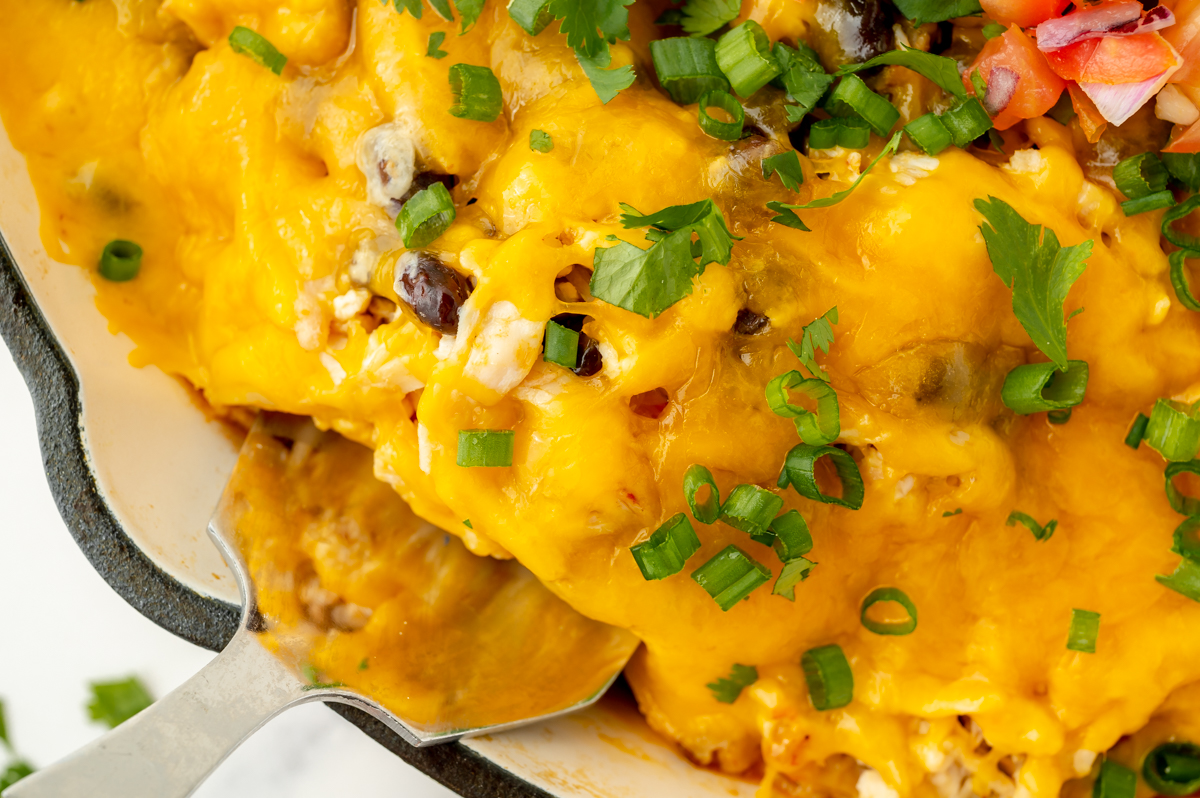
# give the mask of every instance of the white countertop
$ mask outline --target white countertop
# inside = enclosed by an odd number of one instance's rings
[[[97,575],[75,544],[55,508],[42,468],[31,398],[6,349],[0,347],[0,452],[0,506],[6,508],[0,530],[0,694],[7,711],[9,735],[19,752],[35,766],[48,764],[99,735],[104,729],[87,718],[88,682],[139,676],[156,697],[166,694],[206,664],[214,655],[173,636],[133,610]],[[307,798],[401,796],[408,798],[449,798],[454,795],[386,750],[319,703],[297,708],[272,721],[219,768],[212,778],[196,793],[197,798]],[[109,798],[98,784],[94,798]]]

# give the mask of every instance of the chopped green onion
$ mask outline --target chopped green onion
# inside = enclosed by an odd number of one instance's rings
[[[760,535],[764,534],[783,505],[783,498],[772,492],[751,484],[742,484],[735,487],[722,506],[720,519],[725,523],[751,535]]]
[[[769,580],[771,576],[770,570],[750,557],[737,546],[730,545],[691,574],[692,578],[713,598],[723,611],[727,611],[740,601],[748,597],[752,591]]]
[[[734,96],[723,90],[718,89],[706,92],[699,101],[698,110],[700,127],[708,135],[719,140],[734,141],[741,137],[745,118],[744,109]],[[708,110],[711,107],[721,108],[732,117],[732,121],[726,122],[720,121],[709,115]]]
[[[852,456],[835,446],[814,446],[806,444],[800,444],[790,450],[777,484],[781,488],[785,488],[790,484],[803,496],[819,502],[834,504],[856,510],[862,506],[865,493],[861,474]],[[842,486],[842,498],[822,494],[816,482],[815,469],[817,461],[823,457],[830,457]]]
[[[840,117],[856,114],[864,119],[879,136],[887,136],[900,117],[899,111],[888,101],[867,87],[864,81],[856,75],[845,75],[829,95],[824,107],[833,115]]]
[[[457,465],[463,467],[506,467],[512,465],[515,433],[511,430],[459,430],[457,457]]]
[[[660,580],[680,572],[688,559],[700,549],[701,544],[691,524],[683,513],[679,513],[668,520],[653,533],[647,541],[631,547],[630,550],[645,580]]]
[[[260,65],[280,75],[288,59],[265,38],[251,29],[241,26],[236,26],[227,38],[232,50],[237,53],[247,56]]]
[[[987,90],[986,82],[977,68],[970,73],[970,81],[977,97],[982,98],[986,96]]]
[[[1145,152],[1120,161],[1113,169],[1112,176],[1118,189],[1129,199],[1139,199],[1165,190],[1167,185],[1168,171],[1158,156],[1151,152]]]
[[[1137,449],[1143,439],[1150,419],[1142,413],[1138,413],[1133,422],[1125,439],[1125,444],[1131,448]]]
[[[797,584],[806,580],[817,563],[810,561],[802,556],[786,562],[773,587],[772,594],[781,596],[790,601],[795,601],[794,589]]]
[[[790,150],[763,159],[761,163],[763,178],[769,180],[774,173],[779,175],[780,180],[784,187],[793,192],[798,191],[804,180],[804,175],[797,151]]]
[[[1200,258],[1200,250],[1181,249],[1174,252],[1169,256],[1170,274],[1170,280],[1179,301],[1186,308],[1193,311],[1200,311],[1200,300],[1197,300],[1190,287],[1185,269],[1185,261],[1189,259]]]
[[[1136,775],[1132,770],[1109,759],[1105,758],[1101,764],[1100,769],[1093,787],[1092,798],[1134,798],[1136,791],[1137,782]]]
[[[712,90],[728,90],[730,85],[717,63],[715,54],[716,46],[714,41],[708,38],[677,37],[652,41],[649,46],[659,82],[677,104],[687,105],[698,101],[703,95]]]
[[[843,707],[850,703],[853,697],[854,680],[852,671],[841,647],[835,644],[831,644],[809,650],[802,655],[801,664],[809,690],[810,699],[815,709],[822,711]]]
[[[421,248],[429,245],[444,233],[455,219],[456,213],[452,198],[444,184],[440,182],[433,182],[429,187],[418,192],[405,202],[395,223],[406,248]]]
[[[774,537],[772,544],[775,551],[780,560],[786,564],[809,553],[813,547],[813,541],[806,522],[799,512],[793,509],[773,519],[769,527]]]
[[[993,22],[984,25],[981,31],[987,40],[995,38],[1006,32],[1007,28],[1003,25]]]
[[[139,274],[143,253],[142,248],[136,243],[125,240],[112,240],[103,248],[99,264],[99,272],[102,277],[112,282],[123,282],[133,279]]]
[[[1078,609],[1073,609],[1071,622],[1066,647],[1070,650],[1085,653],[1095,653],[1100,624],[1101,614],[1096,612]]]
[[[1073,410],[1071,407],[1064,410],[1052,410],[1047,412],[1047,419],[1049,423],[1056,425],[1066,424],[1071,418]]]
[[[1194,153],[1161,153],[1161,159],[1170,175],[1185,184],[1194,191],[1200,190],[1200,154]]]
[[[816,121],[810,129],[808,145],[810,150],[831,149],[835,147],[842,147],[846,149],[861,149],[868,145],[870,138],[870,127],[866,121],[859,117],[837,117]]]
[[[536,36],[554,20],[554,16],[550,11],[551,0],[511,0],[508,5],[508,12],[511,18],[515,21],[531,36]]]
[[[698,521],[705,524],[711,524],[717,521],[721,513],[721,505],[719,489],[710,471],[704,466],[694,463],[685,473],[683,485],[686,500],[694,518]],[[699,493],[704,486],[708,486],[709,490],[708,496],[702,504],[697,499]]]
[[[1143,766],[1143,775],[1148,786],[1161,796],[1188,796],[1200,790],[1200,746],[1187,742],[1168,742],[1155,748],[1146,756]]]
[[[1174,196],[1171,191],[1166,190],[1142,197],[1121,202],[1121,208],[1127,217],[1150,211],[1170,208],[1174,203]]]
[[[941,115],[940,119],[949,132],[954,144],[962,149],[993,127],[991,119],[977,97],[969,97],[960,101]]]
[[[533,129],[530,134],[529,146],[531,150],[543,153],[548,153],[552,151],[554,147],[554,143],[552,137],[544,131],[537,129]]]
[[[553,321],[549,321],[546,327],[544,343],[544,361],[554,363],[568,369],[575,369],[578,360],[579,332],[563,326]]]
[[[1172,551],[1196,563],[1200,563],[1200,516],[1191,516],[1179,525],[1174,532],[1174,543]]]
[[[935,113],[928,113],[908,123],[904,128],[910,139],[925,152],[930,155],[937,155],[952,143],[952,137],[940,118]]]
[[[461,63],[450,66],[449,79],[453,103],[449,111],[455,117],[485,122],[494,122],[499,116],[503,108],[503,96],[499,82],[490,68]]]
[[[440,49],[446,37],[445,31],[434,31],[429,37],[427,47],[426,56],[438,59],[446,57],[449,53]]]
[[[1012,527],[1018,522],[1027,527],[1037,541],[1047,541],[1052,537],[1057,527],[1057,519],[1050,520],[1045,526],[1040,525],[1034,518],[1022,512],[1014,510],[1010,514],[1006,521],[1006,525]]]
[[[1178,513],[1189,516],[1200,515],[1200,500],[1183,494],[1175,488],[1173,481],[1174,477],[1183,473],[1188,473],[1200,475],[1200,460],[1193,460],[1189,462],[1171,462],[1165,470],[1165,475],[1166,492],[1170,506]]]
[[[1193,407],[1172,400],[1158,399],[1152,411],[1144,435],[1144,441],[1166,459],[1175,462],[1192,460],[1200,449],[1200,418],[1197,418]]]
[[[1156,581],[1168,588],[1200,603],[1200,563],[1184,558],[1171,575],[1155,575]]]
[[[747,666],[739,664],[733,664],[729,678],[719,678],[714,682],[706,685],[710,690],[717,701],[729,704],[734,703],[744,688],[749,686],[758,680],[757,669],[753,666]]]
[[[1002,388],[1001,397],[1004,405],[1021,415],[1072,407],[1081,403],[1085,395],[1089,373],[1088,365],[1085,361],[1069,360],[1067,370],[1061,373],[1054,362],[1020,365],[1008,373]]]
[[[1200,238],[1176,231],[1173,226],[1173,222],[1185,218],[1200,206],[1200,194],[1194,194],[1162,216],[1161,229],[1162,234],[1170,243],[1182,249],[1200,250]]]
[[[861,606],[860,619],[863,626],[875,634],[889,636],[902,636],[910,634],[918,627],[918,614],[915,606],[907,594],[896,588],[884,587],[873,590],[864,600]],[[898,604],[908,613],[908,618],[901,622],[884,622],[876,621],[869,617],[869,609],[874,605],[883,602],[889,602]]]
[[[816,446],[832,443],[840,434],[840,415],[837,394],[830,384],[818,378],[805,378],[801,372],[793,370],[772,379],[766,387],[765,392],[768,405],[776,415],[792,419],[799,435],[805,443]],[[800,406],[790,402],[789,390],[803,394],[818,404],[815,414]]]
[[[771,43],[764,29],[756,22],[749,20],[723,34],[718,41],[715,50],[716,61],[738,96],[745,98],[753,94],[782,72],[771,51]]]

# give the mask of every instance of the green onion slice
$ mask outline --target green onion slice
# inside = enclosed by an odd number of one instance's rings
[[[1095,653],[1099,631],[1101,617],[1100,613],[1087,610],[1073,609],[1071,622],[1066,647],[1070,650],[1085,653]]]
[[[1165,483],[1168,500],[1171,507],[1177,512],[1187,516],[1200,515],[1200,500],[1183,494],[1175,486],[1173,481],[1175,476],[1184,473],[1189,473],[1200,475],[1200,460],[1194,460],[1187,462],[1171,462],[1165,470]]]
[[[1133,422],[1125,439],[1125,444],[1131,448],[1137,449],[1143,439],[1150,419],[1142,413],[1138,413]]]
[[[855,114],[863,118],[878,135],[887,136],[900,117],[899,111],[888,101],[870,89],[858,75],[845,75],[829,95],[824,107],[834,116],[848,116]]]
[[[1188,559],[1183,559],[1171,575],[1156,575],[1155,579],[1162,585],[1195,601],[1200,602],[1200,564]]]
[[[684,475],[683,486],[686,500],[694,518],[701,523],[708,524],[716,523],[721,514],[721,503],[719,489],[709,469],[699,464],[692,464]],[[709,487],[708,497],[701,504],[697,499],[699,493],[705,485]]]
[[[776,515],[783,505],[783,498],[772,492],[751,484],[742,484],[735,487],[722,505],[720,519],[725,523],[751,535],[762,535],[767,531]]]
[[[940,119],[949,132],[954,144],[962,149],[993,127],[991,119],[977,97],[969,97],[962,100],[941,115]]]
[[[1172,223],[1184,218],[1200,206],[1200,194],[1194,194],[1162,216],[1161,233],[1170,243],[1182,249],[1200,250],[1200,238],[1176,231]]]
[[[840,435],[840,415],[837,394],[830,384],[818,378],[806,378],[801,372],[793,370],[772,379],[766,387],[765,392],[768,405],[775,414],[792,419],[801,438],[806,443],[817,447],[831,443]],[[791,403],[789,393],[792,389],[816,402],[817,410],[815,414],[800,406]]]
[[[1178,300],[1186,308],[1193,311],[1200,311],[1200,300],[1197,300],[1190,287],[1185,269],[1186,260],[1200,257],[1200,250],[1181,249],[1174,252],[1169,256],[1170,280]]]
[[[794,588],[801,582],[807,579],[813,568],[818,564],[803,557],[798,557],[786,563],[780,573],[773,587],[772,593],[783,597],[790,601],[795,601]]]
[[[734,96],[723,90],[718,89],[706,92],[700,99],[698,109],[700,127],[708,136],[725,141],[735,141],[741,137],[745,116],[744,109]],[[720,121],[709,115],[708,109],[713,107],[722,109],[732,117],[732,121],[726,122]]]
[[[706,93],[713,90],[727,91],[731,86],[716,62],[716,43],[709,38],[675,37],[650,42],[650,49],[659,82],[675,102],[684,105],[695,103]]]
[[[938,116],[933,113],[928,113],[908,123],[904,128],[910,139],[925,152],[930,155],[936,155],[952,144],[952,138],[949,131]]]
[[[733,664],[729,678],[719,678],[715,681],[706,685],[712,693],[715,700],[724,703],[733,704],[744,688],[749,686],[758,680],[757,669],[753,666]]]
[[[735,545],[730,545],[691,574],[692,578],[713,598],[723,611],[727,611],[748,595],[771,578],[771,570],[756,561]]]
[[[771,43],[764,29],[756,22],[749,20],[727,32],[718,40],[715,50],[716,60],[737,95],[744,98],[753,94],[782,72],[781,68],[771,52]]]
[[[777,484],[781,488],[785,488],[790,484],[802,495],[810,499],[824,503],[834,504],[856,510],[862,506],[865,493],[860,471],[852,456],[845,451],[833,446],[815,446],[807,444],[800,444],[790,450]],[[842,494],[840,498],[823,494],[817,484],[815,474],[816,462],[823,457],[828,457],[834,466],[842,486]]]
[[[1197,418],[1194,408],[1179,402],[1159,398],[1154,406],[1144,433],[1144,441],[1169,461],[1178,462],[1193,460],[1200,449],[1200,418]]]
[[[1089,373],[1088,365],[1085,361],[1069,360],[1067,370],[1061,373],[1053,362],[1029,364],[1016,367],[1007,375],[1001,393],[1002,402],[1015,412],[1022,415],[1052,410],[1066,409],[1080,404],[1085,396]]]
[[[503,96],[499,82],[490,68],[462,63],[450,66],[449,79],[453,102],[449,112],[455,117],[485,122],[494,122],[499,116],[503,108]]]
[[[1121,207],[1126,216],[1131,216],[1150,211],[1170,208],[1174,203],[1174,196],[1170,190],[1164,190],[1159,192],[1134,199],[1127,200],[1121,203]]]
[[[683,513],[679,513],[668,520],[653,533],[647,541],[631,547],[630,550],[645,580],[660,580],[680,572],[688,559],[700,549],[701,544],[691,524]]]
[[[1134,798],[1137,784],[1136,774],[1130,769],[1106,758],[1101,764],[1098,775],[1093,787],[1092,798]]]
[[[797,192],[804,181],[804,175],[798,154],[794,149],[764,158],[761,163],[763,177],[768,180],[777,173],[781,182],[789,191]]]
[[[1188,796],[1200,790],[1200,746],[1187,742],[1168,742],[1155,748],[1146,756],[1143,766],[1143,775],[1148,786],[1161,796]]]
[[[1174,544],[1171,550],[1196,563],[1200,563],[1200,516],[1193,516],[1188,518],[1177,527],[1174,533]]]
[[[822,711],[839,708],[848,705],[853,697],[854,684],[852,671],[841,647],[835,644],[831,644],[809,650],[802,656],[801,663],[809,689],[810,699],[815,709]]]
[[[536,36],[554,20],[554,16],[549,10],[552,0],[511,0],[508,5],[508,12],[511,18],[515,21],[531,36]]]
[[[457,465],[463,467],[506,467],[512,465],[515,433],[511,430],[460,430],[457,451]]]
[[[99,264],[99,272],[102,277],[112,282],[123,282],[133,279],[139,274],[143,253],[142,248],[135,242],[117,239],[109,242],[102,251]]]
[[[1112,176],[1118,189],[1129,199],[1137,199],[1163,191],[1167,188],[1168,171],[1158,156],[1151,152],[1145,152],[1120,161],[1113,169]]]
[[[241,26],[236,26],[227,38],[232,50],[237,53],[247,56],[260,65],[270,70],[277,75],[280,75],[288,59],[265,38],[251,29]]]
[[[1056,425],[1066,424],[1071,418],[1073,410],[1072,407],[1064,410],[1052,410],[1047,412],[1047,419],[1049,423]]]
[[[1006,521],[1006,525],[1012,527],[1018,522],[1027,527],[1037,541],[1047,541],[1052,537],[1057,527],[1057,519],[1052,519],[1044,526],[1040,525],[1034,518],[1025,513],[1014,510],[1010,514]]]
[[[861,606],[860,618],[861,624],[875,635],[902,636],[910,634],[917,628],[918,620],[917,609],[907,594],[896,588],[884,587],[873,590],[864,600]],[[869,610],[873,605],[884,602],[899,604],[907,612],[908,618],[900,622],[890,621],[880,622],[869,617]]]
[[[434,182],[429,187],[418,192],[405,202],[395,223],[406,248],[419,248],[427,246],[437,239],[448,229],[455,218],[456,213],[452,198],[444,184],[440,182]]]
[[[870,127],[866,121],[860,117],[837,117],[816,121],[810,129],[808,145],[810,150],[820,150],[841,147],[847,149],[861,149],[867,146],[870,140]]]
[[[552,137],[544,131],[537,129],[531,130],[529,144],[531,150],[543,153],[548,153],[552,151],[554,147],[554,143]]]
[[[772,545],[779,559],[785,564],[797,559],[809,553],[813,547],[813,541],[806,522],[799,512],[793,509],[775,518],[768,527],[773,534]]]
[[[554,363],[568,369],[574,369],[577,365],[580,333],[576,331],[563,326],[553,321],[549,321],[546,326],[543,361]]]

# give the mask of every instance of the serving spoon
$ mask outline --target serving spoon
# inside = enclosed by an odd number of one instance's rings
[[[419,565],[406,562],[405,573],[428,587],[448,568],[473,568],[474,596],[445,596],[445,584],[433,585],[439,602],[486,602],[472,620],[439,631],[436,640],[418,641],[392,687],[373,696],[369,681],[362,690],[340,683],[318,683],[304,657],[305,637],[263,606],[246,557],[249,524],[260,523],[264,513],[286,519],[288,491],[296,485],[295,465],[309,456],[326,456],[323,447],[354,446],[295,417],[263,413],[251,428],[207,531],[235,575],[241,594],[242,610],[238,631],[215,660],[177,689],[95,741],[5,790],[3,798],[186,798],[240,743],[281,711],[314,700],[355,706],[381,721],[412,745],[422,747],[513,728],[578,710],[595,702],[616,679],[639,642],[629,632],[578,616],[519,565],[460,555],[452,562],[451,541],[425,546]],[[328,646],[351,645],[354,634],[334,637]],[[412,695],[433,696],[423,703],[402,700]],[[426,658],[424,666],[410,661],[414,652]],[[415,573],[410,567],[434,569]]]

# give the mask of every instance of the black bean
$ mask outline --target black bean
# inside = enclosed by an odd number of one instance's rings
[[[886,3],[881,0],[818,0],[812,44],[819,55],[825,68],[831,71],[844,64],[864,62],[893,48],[892,20]]]
[[[602,356],[597,342],[585,333],[581,333],[579,341],[579,353],[576,367],[572,371],[577,375],[583,377],[589,377],[598,373],[602,367]]]
[[[407,304],[420,320],[439,332],[450,334],[457,334],[460,307],[471,294],[471,287],[466,277],[444,264],[433,254],[421,251],[405,253],[397,264],[400,272],[394,286],[399,299]]]
[[[431,172],[422,172],[414,175],[410,189],[398,200],[402,204],[412,198],[418,192],[427,188],[437,182],[441,182],[449,190],[453,188],[458,181],[455,175],[448,175]]]
[[[738,313],[733,330],[736,334],[749,336],[761,334],[769,329],[770,319],[766,316],[755,312],[743,307]]]

